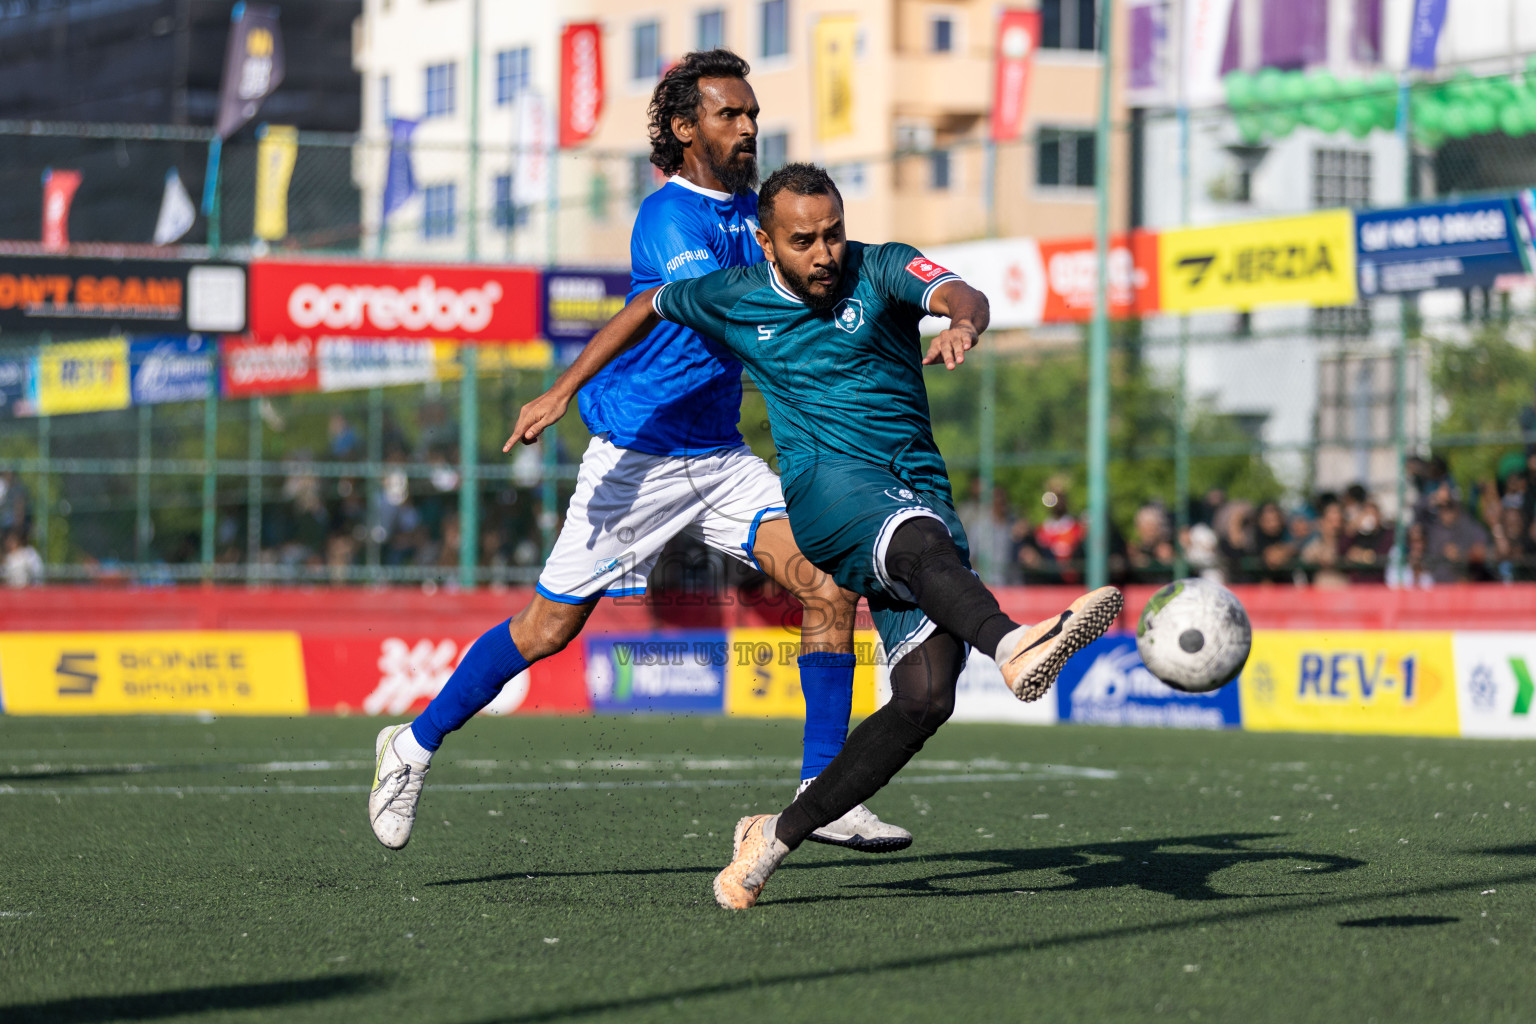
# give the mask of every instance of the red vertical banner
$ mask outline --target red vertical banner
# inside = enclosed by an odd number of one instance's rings
[[[586,140],[594,133],[602,111],[604,95],[600,26],[593,22],[567,24],[562,31],[561,49],[559,144],[561,148],[572,147]]]
[[[995,65],[995,83],[990,132],[993,142],[1009,141],[1018,137],[1023,126],[1030,66],[1039,41],[1041,18],[1039,11],[1005,8],[1000,12],[994,57]]]
[[[72,200],[82,180],[81,172],[76,170],[58,170],[48,169],[43,176],[42,244],[45,250],[61,251],[69,245],[68,222]]]

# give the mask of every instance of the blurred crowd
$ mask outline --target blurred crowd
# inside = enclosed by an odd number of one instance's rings
[[[1508,582],[1536,580],[1536,453],[1505,455],[1495,476],[1464,494],[1453,481],[1442,458],[1411,459],[1408,464],[1410,514],[1402,562],[1393,558],[1394,527],[1382,512],[1382,502],[1361,485],[1315,495],[1305,503],[1252,502],[1214,489],[1191,503],[1186,528],[1177,536],[1171,511],[1161,502],[1149,502],[1136,509],[1128,536],[1111,525],[1108,565],[1112,583],[1153,583],[1170,579],[1179,542],[1191,573],[1229,584],[1273,583],[1335,587],[1360,582],[1420,587],[1459,582]],[[1087,520],[1070,509],[1064,495],[1047,491],[1042,498],[1044,513],[1037,521],[1017,512],[1000,486],[984,509],[973,487],[972,500],[959,508],[975,561],[988,581],[995,584],[1079,583],[1083,580]]]

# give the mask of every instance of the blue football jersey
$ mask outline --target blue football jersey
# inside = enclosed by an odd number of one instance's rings
[[[726,347],[681,325],[664,323],[598,374],[579,393],[579,409],[590,432],[606,435],[612,444],[656,455],[697,455],[742,444],[739,428],[742,366]],[[753,265],[764,259],[755,237],[757,200],[752,192],[732,196],[700,188],[675,176],[641,203],[631,237],[631,297],[657,285],[698,277],[719,269]]]

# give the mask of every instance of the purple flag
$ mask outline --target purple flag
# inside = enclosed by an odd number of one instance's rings
[[[1411,28],[1409,66],[1416,69],[1433,70],[1436,66],[1436,50],[1447,12],[1448,0],[1415,0]]]
[[[418,125],[417,121],[394,117],[391,121],[391,137],[386,182],[383,194],[382,216],[387,219],[390,213],[406,203],[418,190],[414,177],[412,159],[412,135]]]
[[[282,42],[278,24],[279,11],[275,6],[237,3],[233,12],[233,22],[227,45],[216,133],[220,139],[227,139],[255,115],[263,100],[275,90],[283,79],[285,68]]]

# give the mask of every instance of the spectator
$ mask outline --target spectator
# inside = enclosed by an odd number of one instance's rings
[[[1300,550],[1300,561],[1313,583],[1325,586],[1340,586],[1348,582],[1339,569],[1344,547],[1345,519],[1345,503],[1330,495],[1325,503],[1320,500],[1320,510],[1315,533]]]
[[[1045,492],[1041,501],[1051,512],[1046,520],[1036,531],[1036,540],[1042,550],[1049,554],[1062,581],[1074,582],[1080,578],[1080,572],[1076,564],[1086,531],[1083,523],[1071,515],[1065,496],[1052,492]]]
[[[1464,582],[1472,579],[1486,566],[1490,539],[1487,530],[1470,515],[1460,503],[1453,484],[1446,479],[1430,495],[1431,520],[1424,528],[1424,572],[1436,583]]]
[[[1361,515],[1365,504],[1369,501],[1369,492],[1361,483],[1354,483],[1347,488],[1342,499],[1343,509],[1343,529],[1345,534],[1354,529],[1357,518]]]
[[[1343,541],[1341,562],[1351,582],[1383,582],[1394,540],[1393,532],[1383,523],[1379,507],[1374,501],[1367,500],[1361,506],[1352,526],[1347,527]]]
[[[1012,585],[1020,583],[1022,579],[1014,553],[1014,533],[1015,518],[1009,505],[1005,488],[994,485],[990,507],[983,509],[980,502],[980,480],[976,479],[972,486],[973,500],[962,506],[959,513],[970,547],[972,560],[985,582],[995,585]]]
[[[1149,502],[1138,509],[1133,520],[1134,537],[1126,553],[1127,563],[1132,578],[1139,582],[1161,581],[1170,576],[1175,555],[1167,513],[1161,505]]]
[[[1259,562],[1259,576],[1261,581],[1279,583],[1294,583],[1297,564],[1297,548],[1288,535],[1286,519],[1278,504],[1268,501],[1261,507],[1256,521],[1255,544]]]
[[[41,583],[44,575],[44,564],[40,555],[19,530],[12,530],[5,534],[3,568],[6,585],[12,588],[21,588]]]
[[[21,532],[25,538],[31,528],[31,515],[29,495],[20,478],[12,471],[0,471],[0,537],[15,530]]]
[[[1504,504],[1498,521],[1493,525],[1492,533],[1496,562],[1496,577],[1503,582],[1525,581],[1533,578],[1533,557],[1536,553],[1536,542],[1519,504]]]
[[[351,461],[361,457],[361,444],[356,432],[342,413],[334,411],[329,418],[328,431],[329,440],[328,451],[331,459],[335,461]]]
[[[1023,582],[1041,581],[1049,575],[1048,565],[1050,557],[1041,548],[1037,542],[1035,531],[1027,518],[1021,517],[1015,521],[1013,533],[1014,561]]]
[[[1217,511],[1213,524],[1218,537],[1218,551],[1226,580],[1229,584],[1253,582],[1256,578],[1255,549],[1250,523],[1252,505],[1244,501],[1238,500],[1229,502]]]

